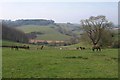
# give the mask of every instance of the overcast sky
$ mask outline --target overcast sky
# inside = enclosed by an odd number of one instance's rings
[[[68,22],[75,23],[80,23],[80,20],[83,19],[89,18],[90,16],[105,15],[107,18],[109,20],[116,24],[118,23],[118,2],[5,2],[0,5],[1,7],[0,11],[1,19],[9,19],[13,20],[20,19],[51,19],[58,23],[64,23]]]

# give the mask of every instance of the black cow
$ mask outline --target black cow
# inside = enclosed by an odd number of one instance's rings
[[[29,49],[29,46],[23,45],[25,46],[11,46],[11,49],[15,49],[18,50],[20,48],[25,49]]]
[[[44,46],[41,46],[41,50],[42,50]]]
[[[98,45],[94,45],[92,48],[92,49],[94,52],[96,48],[96,51],[101,51],[101,47]]]
[[[27,49],[29,49],[29,46],[24,45],[22,48]]]
[[[20,47],[16,46],[11,46],[11,49],[19,50],[17,49]]]
[[[79,47],[75,48],[78,50],[79,50]]]
[[[81,50],[84,50],[86,48],[84,47],[80,47]]]
[[[78,47],[75,49],[80,50],[78,49],[84,50],[86,48],[84,47]]]

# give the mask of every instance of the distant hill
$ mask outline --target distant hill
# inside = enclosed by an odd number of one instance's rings
[[[15,28],[18,29],[26,33],[35,33],[36,31],[37,35],[36,33],[36,37],[35,39],[46,40],[67,40],[71,38],[71,36],[69,36],[62,34],[56,30],[55,26],[53,25],[44,26],[32,25],[22,25],[24,26],[19,26]],[[42,34],[40,34],[38,33],[40,33]]]
[[[80,24],[64,23],[56,23],[52,20],[38,19],[21,19],[19,20],[12,21],[10,20],[2,20],[2,23],[6,24],[9,27],[13,27],[24,32],[25,33],[26,33],[28,38],[31,39],[47,40],[70,40],[72,38],[76,38],[80,37],[81,32],[82,34],[82,28],[81,30]]]
[[[72,24],[68,23],[70,24],[66,23],[55,23],[57,24],[42,25],[25,25],[16,27],[16,29],[17,29],[21,30],[27,34],[30,34],[27,36],[29,36],[34,39],[47,40],[69,40],[74,37],[80,37],[80,35],[82,32],[82,30],[79,24]]]
[[[21,19],[13,21],[9,20],[2,20],[2,23],[8,25],[10,27],[15,27],[25,25],[45,25],[54,24],[54,21],[53,20],[39,19]]]
[[[45,40],[58,41],[56,40],[60,41],[64,41],[67,42],[71,44],[76,44],[80,42],[81,35],[83,34],[83,30],[80,24],[66,23],[56,23],[52,20],[36,19],[28,19],[24,20],[23,19],[14,21],[8,20],[3,20],[3,22],[1,22],[7,26],[2,26],[3,28],[3,35],[2,33],[3,39],[17,42],[19,41],[23,43],[23,42],[27,42],[31,39],[36,40]],[[119,35],[120,37],[119,28],[117,27],[113,27],[112,31],[113,33],[113,37],[117,42],[118,40]],[[78,45],[74,45],[72,46],[76,46]]]

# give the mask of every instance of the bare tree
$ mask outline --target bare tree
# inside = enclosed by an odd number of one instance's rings
[[[81,20],[81,25],[83,26],[83,30],[85,31],[92,42],[92,43],[94,46],[98,44],[102,36],[102,35],[106,35],[101,33],[103,32],[103,31],[107,29],[110,29],[112,26],[112,22],[108,21],[105,16],[101,15],[99,16],[95,16],[97,17],[91,16],[89,19]]]

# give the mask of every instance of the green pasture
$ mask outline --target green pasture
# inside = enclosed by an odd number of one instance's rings
[[[8,48],[3,48],[2,51],[2,76],[5,78],[117,78],[118,76],[118,50],[116,49],[104,49],[100,52],[93,52],[89,49],[83,50],[74,50],[64,49],[60,50],[59,48],[51,47],[45,47],[43,50],[32,48],[29,50],[20,49],[18,50],[12,50]]]
[[[21,30],[26,33],[35,32],[40,32],[44,34],[40,35],[37,35],[37,38],[35,39],[46,40],[67,40],[71,38],[71,37],[60,33],[56,30],[54,28],[53,29],[51,25],[46,26],[42,26],[30,25],[26,25],[22,26],[16,28],[20,30]],[[54,26],[53,25],[53,27],[54,27]]]

